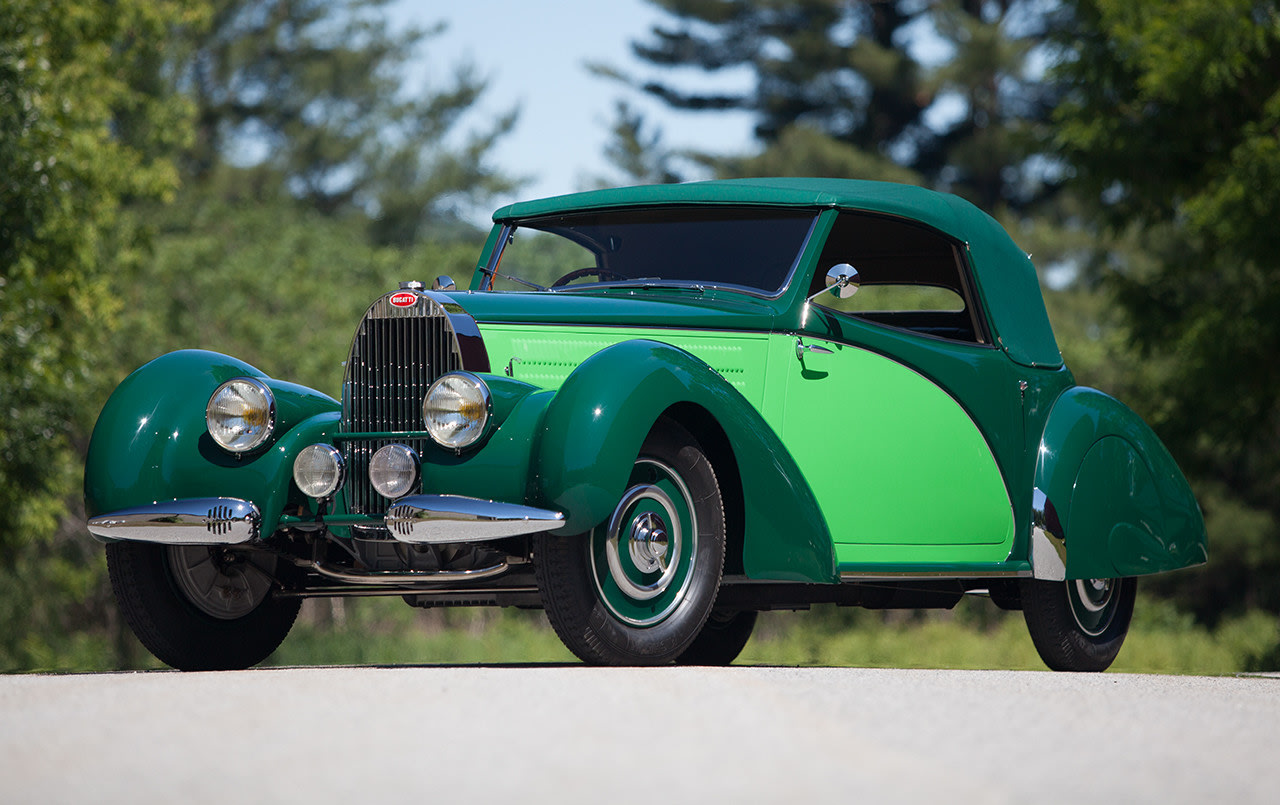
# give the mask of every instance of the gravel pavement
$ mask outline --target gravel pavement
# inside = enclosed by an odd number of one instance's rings
[[[802,802],[1247,803],[1280,802],[1280,677],[1215,678],[1013,672],[740,667],[722,668],[601,669],[571,666],[297,668],[234,672],[0,676],[0,802],[7,803],[515,802],[619,804]]]

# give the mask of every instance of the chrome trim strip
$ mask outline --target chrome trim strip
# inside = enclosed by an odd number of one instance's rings
[[[427,582],[460,582],[493,577],[506,572],[510,568],[505,562],[494,566],[474,570],[458,571],[383,571],[338,569],[313,560],[303,566],[324,577],[352,584],[369,585],[412,585]],[[412,592],[404,590],[400,592]]]
[[[261,519],[260,511],[252,502],[233,498],[200,498],[160,502],[122,510],[90,518],[86,526],[93,536],[113,540],[125,540],[174,545],[224,545],[245,543],[258,538]]]
[[[455,495],[416,495],[399,499],[385,516],[385,525],[396,540],[411,544],[441,544],[493,540],[553,530],[564,525],[564,513],[520,505]]]
[[[1030,558],[1034,578],[1051,581],[1066,581],[1065,563],[1067,558],[1065,541],[1062,528],[1056,509],[1043,491],[1034,487],[1032,506],[1032,525],[1030,547]]]
[[[882,581],[892,581],[916,578],[941,580],[954,579],[990,579],[1031,578],[1031,571],[1018,570],[1012,571],[974,571],[962,572],[952,571],[913,571],[873,573],[843,572],[839,575],[841,582]]]

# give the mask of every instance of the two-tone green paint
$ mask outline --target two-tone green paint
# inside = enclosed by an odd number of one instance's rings
[[[1039,445],[1034,484],[1047,495],[1061,524],[1066,552],[1067,578],[1097,578],[1148,574],[1201,564],[1207,559],[1204,522],[1189,486],[1165,447],[1137,415],[1111,397],[1090,388],[1076,387],[1063,392],[1053,404]]]
[[[188,350],[165,354],[135,371],[118,386],[101,412],[90,441],[85,472],[86,513],[92,516],[159,501],[218,496],[254,501],[262,513],[262,533],[272,534],[284,510],[296,511],[311,505],[292,485],[292,463],[298,452],[310,443],[329,441],[339,427],[340,405],[336,400],[301,386],[271,379],[251,365],[225,355],[199,350]],[[220,448],[208,434],[205,419],[207,400],[222,382],[239,376],[256,377],[270,388],[276,400],[276,425],[271,441],[260,450],[236,456]]]

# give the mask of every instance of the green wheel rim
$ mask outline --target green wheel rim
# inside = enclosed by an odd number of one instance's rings
[[[1118,579],[1081,579],[1067,582],[1068,597],[1074,619],[1082,631],[1093,637],[1098,637],[1104,634],[1114,619],[1120,600]]]
[[[591,563],[597,596],[614,617],[630,625],[653,626],[668,618],[683,601],[693,576],[698,540],[697,521],[690,492],[680,475],[668,465],[654,459],[642,458],[637,461],[626,490],[608,523],[593,529],[590,538]]]

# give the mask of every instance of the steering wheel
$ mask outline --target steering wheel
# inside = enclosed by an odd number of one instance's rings
[[[599,277],[600,281],[607,281],[606,277],[616,280],[625,280],[628,278],[619,273],[608,269],[596,267],[588,267],[571,271],[565,274],[554,281],[550,287],[553,288],[561,287],[576,279],[593,275]]]

